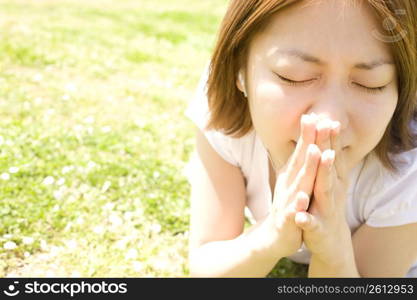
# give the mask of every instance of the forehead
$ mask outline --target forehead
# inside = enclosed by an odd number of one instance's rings
[[[294,48],[303,49],[310,53],[315,53],[322,57],[339,59],[349,57],[361,60],[370,60],[374,54],[389,60],[391,56],[391,48],[389,44],[377,38],[377,33],[384,32],[381,21],[372,7],[365,1],[339,0],[329,0],[325,1],[315,0],[313,1],[300,1],[279,11],[271,16],[263,30],[256,35],[252,41],[251,48],[255,47],[259,51],[270,52],[277,48]]]

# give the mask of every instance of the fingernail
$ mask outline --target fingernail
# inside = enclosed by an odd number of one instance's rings
[[[323,155],[323,161],[329,161],[331,162],[330,166],[333,162],[335,157],[335,151],[330,149],[328,149],[324,151],[322,155]]]
[[[309,115],[303,114],[301,120],[302,123],[305,124],[310,122],[311,118]]]
[[[340,122],[336,121],[332,121],[332,123],[331,127],[334,131],[336,129],[340,126]]]
[[[316,122],[318,120],[318,116],[314,113],[311,113],[310,116],[312,121]]]
[[[327,119],[322,119],[324,120],[320,120],[317,126],[317,129],[320,130],[326,128],[330,128],[332,126],[331,121]]]
[[[333,162],[335,158],[335,151],[334,150],[330,150],[329,159]]]
[[[315,144],[310,144],[309,143],[308,148],[307,150],[309,154],[313,154],[315,151],[315,146],[316,148]]]
[[[296,215],[298,222],[303,223],[301,224],[305,224],[308,223],[308,219],[307,215],[303,213],[300,213]]]
[[[329,153],[330,162],[328,166],[329,170],[331,170],[334,164],[335,158],[335,151],[333,150],[332,149],[330,155]]]

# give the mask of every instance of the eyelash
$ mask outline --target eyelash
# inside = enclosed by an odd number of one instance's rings
[[[386,86],[381,87],[373,88],[366,87],[356,83],[354,83],[358,86],[364,89],[368,92],[372,94],[376,94],[383,91],[386,87]],[[312,80],[302,81],[293,81],[276,74],[279,78],[285,82],[289,83],[291,85],[295,86],[307,83]]]

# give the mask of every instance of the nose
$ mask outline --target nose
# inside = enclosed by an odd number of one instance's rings
[[[349,125],[348,108],[345,101],[342,96],[336,96],[338,97],[332,96],[325,96],[315,100],[306,114],[314,113],[317,117],[318,120],[327,119],[334,121],[339,121],[341,128],[340,126],[341,135],[343,135],[343,132],[347,129]]]

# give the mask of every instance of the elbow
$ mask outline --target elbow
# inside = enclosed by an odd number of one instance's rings
[[[198,251],[195,250],[189,253],[188,261],[189,277],[196,278],[214,278],[221,277],[221,275],[220,274],[216,274],[208,269],[206,264],[204,264],[204,260],[202,260],[198,254]]]
[[[203,270],[204,267],[199,264],[197,260],[190,255],[189,254],[188,265],[189,273],[189,277],[196,278],[201,278],[214,277],[212,276]]]

